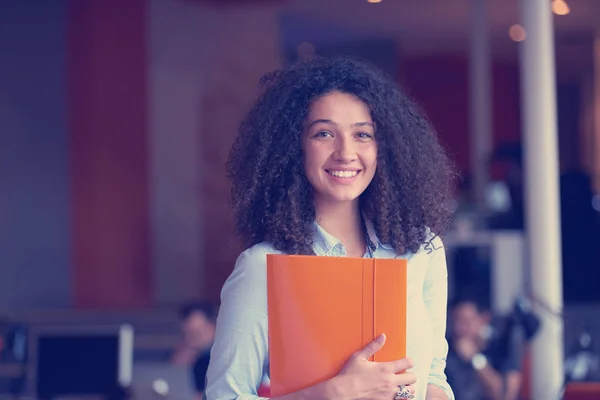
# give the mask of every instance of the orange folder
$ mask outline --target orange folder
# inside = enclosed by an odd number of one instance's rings
[[[271,396],[279,396],[312,386],[335,376],[354,352],[361,349],[383,332],[387,337],[385,345],[374,357],[373,361],[391,361],[406,357],[406,333],[407,261],[398,259],[370,259],[339,257],[281,255],[267,255],[268,324],[269,334]]]

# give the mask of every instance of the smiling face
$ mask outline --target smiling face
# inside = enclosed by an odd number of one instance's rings
[[[354,95],[338,92],[332,92],[317,99],[311,105],[302,136],[302,147],[304,155],[304,167],[306,175],[314,190],[315,200],[319,203],[326,202],[330,203],[357,201],[373,179],[377,162],[377,147],[375,139],[375,128],[368,107]]]

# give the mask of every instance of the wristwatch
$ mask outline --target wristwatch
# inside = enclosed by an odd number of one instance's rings
[[[479,371],[483,369],[488,365],[488,361],[486,356],[480,353],[476,353],[471,360],[472,365],[475,370]]]

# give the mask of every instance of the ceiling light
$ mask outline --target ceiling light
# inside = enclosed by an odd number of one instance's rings
[[[512,40],[516,42],[520,42],[526,39],[526,31],[524,27],[518,24],[514,24],[516,25],[511,26],[509,30],[509,35]]]
[[[552,9],[555,14],[561,16],[566,15],[570,13],[570,8],[566,2],[565,0],[553,0],[552,5]]]
[[[373,4],[377,3],[381,3],[383,1],[381,0],[367,0],[367,2]]]

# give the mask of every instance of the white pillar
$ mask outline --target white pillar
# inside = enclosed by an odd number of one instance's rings
[[[485,209],[484,197],[485,189],[488,179],[488,171],[487,162],[491,152],[492,136],[492,102],[490,48],[489,32],[488,27],[487,4],[488,0],[472,0],[470,65],[470,104],[471,168],[473,180],[473,191],[477,204],[481,204],[478,217],[483,217]]]
[[[556,89],[553,26],[550,1],[545,0],[520,0],[522,19],[527,35],[520,48],[524,139],[525,149],[526,227],[528,232],[530,276],[533,295],[554,310],[562,310],[562,279],[559,207],[556,96]],[[563,379],[563,330],[562,321],[542,311],[542,326],[533,343],[532,374],[533,399],[558,399]]]

